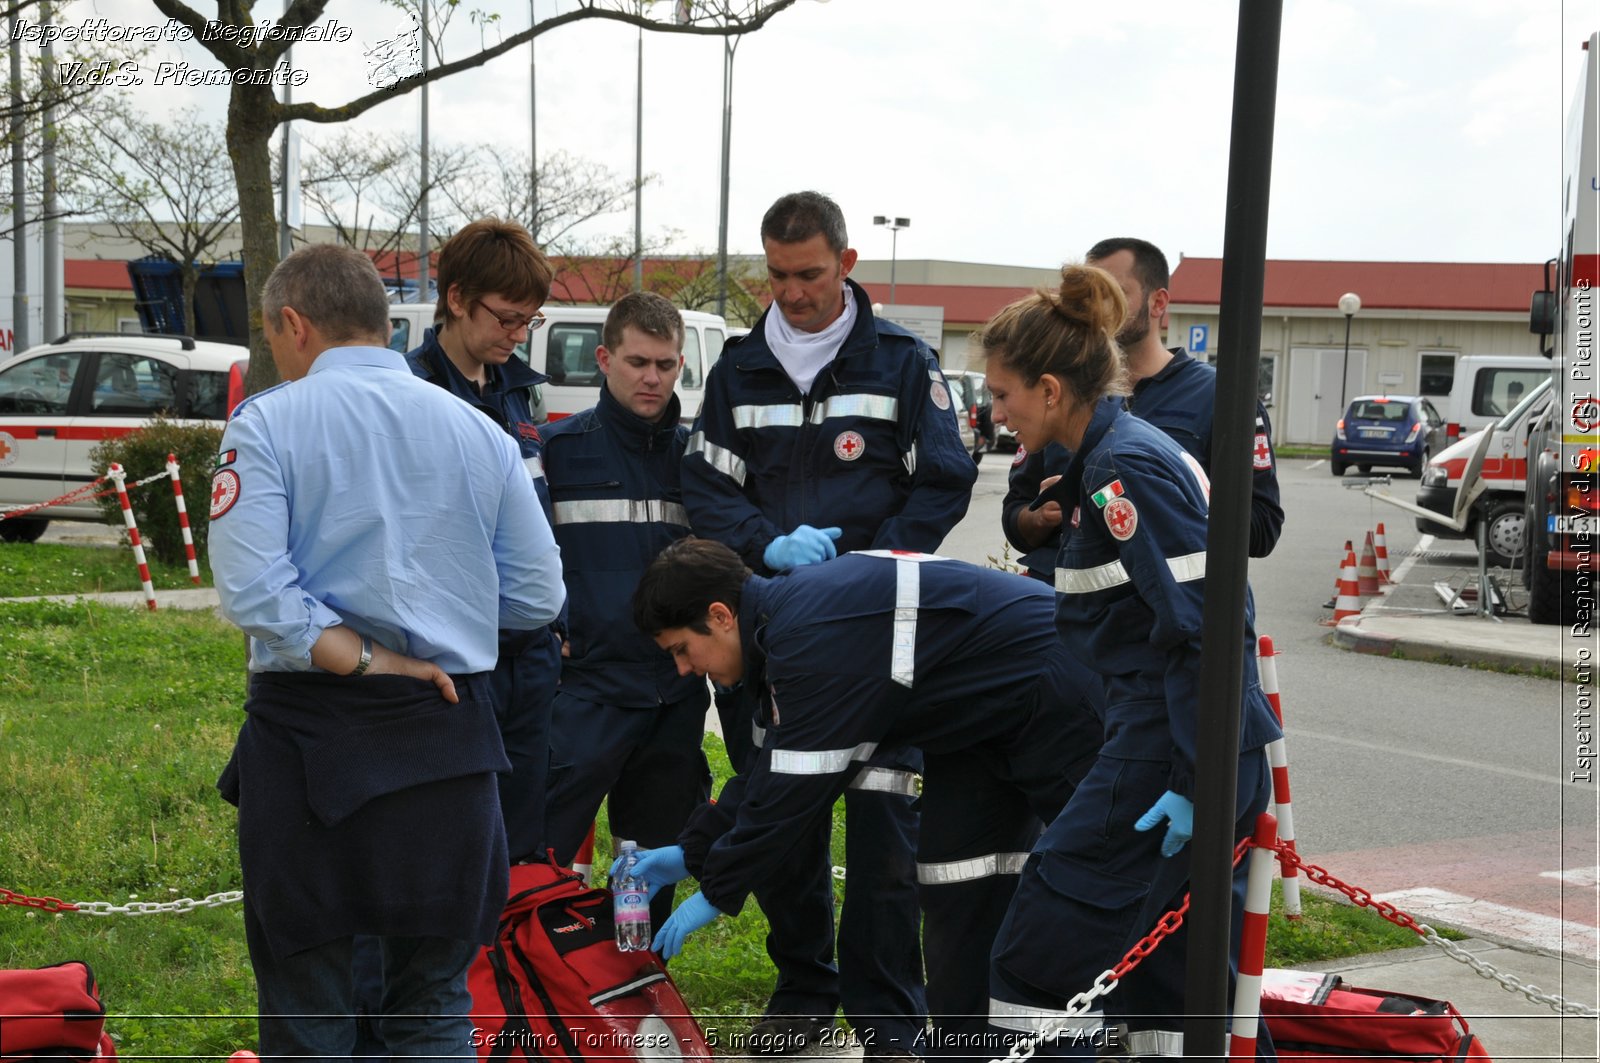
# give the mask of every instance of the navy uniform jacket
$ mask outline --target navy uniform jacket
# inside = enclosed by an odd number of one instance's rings
[[[612,706],[645,708],[683,700],[705,684],[700,676],[679,677],[673,659],[633,625],[631,598],[644,569],[664,547],[690,533],[678,481],[688,430],[679,425],[680,401],[673,395],[659,423],[646,422],[627,410],[602,385],[598,405],[545,428],[544,460],[553,503],[555,537],[562,549],[563,569],[568,591],[570,657],[563,661],[561,689],[584,700]]]
[[[1209,492],[1209,482],[1198,461],[1161,430],[1122,409],[1120,397],[1099,403],[1074,461],[1050,495],[1061,500],[1069,533],[1056,565],[1057,625],[1065,643],[1084,664],[1104,676],[1106,708],[1105,755],[1126,759],[1171,761],[1170,790],[1193,797]],[[1254,654],[1253,605],[1247,604],[1240,750],[1255,749],[1282,735],[1259,685]]]
[[[1008,489],[1002,503],[1002,528],[1007,539],[1019,552],[1018,561],[1028,569],[1048,574],[1053,570],[1061,541],[1059,531],[1035,547],[1022,538],[1018,529],[1018,515],[1036,499],[1044,479],[1065,473],[1071,458],[1071,453],[1059,444],[1050,443],[1037,452],[1027,452],[1020,445],[1008,475]]]
[[[541,429],[535,418],[531,393],[533,388],[550,379],[514,356],[503,364],[486,366],[487,383],[481,392],[468,381],[448,358],[432,329],[426,329],[422,345],[405,355],[414,374],[444,388],[470,404],[499,425],[517,443],[547,516],[550,516],[550,498],[543,471]]]
[[[1099,686],[1092,672],[1076,664],[1051,631],[1051,592],[1036,581],[931,555],[872,550],[768,578],[748,577],[738,606],[746,684],[764,683],[770,727],[753,769],[724,789],[715,805],[703,806],[684,833],[686,860],[707,900],[724,912],[736,913],[757,884],[793,865],[793,848],[811,836],[802,828],[841,794],[878,746],[913,745],[931,754],[963,752],[991,757],[1043,713],[1059,718],[1047,731],[1078,759],[1061,763],[1062,772],[1081,775],[1099,747]]]
[[[1173,348],[1173,358],[1158,373],[1137,382],[1126,407],[1137,416],[1161,429],[1199,461],[1208,474],[1212,468],[1212,441],[1216,378],[1215,368],[1191,357],[1184,348]],[[1254,441],[1249,556],[1262,558],[1270,554],[1281,534],[1284,518],[1270,437],[1270,423],[1265,409],[1258,401]],[[1040,481],[1063,470],[1050,462],[1052,453],[1066,453],[1053,444],[1040,454],[1030,454],[1013,471],[1002,511],[1002,526],[1010,543],[1025,552],[1057,548],[1059,543],[1053,541],[1031,549],[1017,535],[1016,514],[1038,494]],[[1032,566],[1048,571],[1048,563]]]
[[[857,319],[834,360],[818,374],[808,394],[802,395],[765,342],[765,314],[746,338],[728,345],[707,378],[703,405],[691,436],[682,473],[684,499],[695,533],[730,545],[756,571],[765,572],[763,552],[773,540],[802,524],[842,527],[839,552],[874,547],[933,551],[966,512],[978,470],[960,439],[949,389],[929,348],[903,328],[874,317],[864,288],[847,280],[849,294],[857,301]]]

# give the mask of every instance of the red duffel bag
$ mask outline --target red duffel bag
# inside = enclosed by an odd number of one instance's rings
[[[1342,1063],[1369,1063],[1373,1060],[1440,1061],[1489,1060],[1486,1052],[1457,1009],[1446,1001],[1348,985],[1336,974],[1268,969],[1263,976],[1261,1013],[1279,1057]]]
[[[56,1062],[116,1057],[115,1045],[104,1031],[105,1011],[92,970],[82,961],[70,961],[37,969],[0,970],[0,1063],[20,1063],[41,1058]]]

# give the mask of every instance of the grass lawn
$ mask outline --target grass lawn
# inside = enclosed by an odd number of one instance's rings
[[[240,722],[244,680],[242,636],[209,612],[147,611],[92,603],[0,603],[0,759],[1,887],[26,895],[77,901],[165,901],[240,888],[233,811],[213,789]],[[123,1056],[195,1055],[221,1057],[254,1043],[254,988],[244,942],[241,908],[237,904],[180,914],[98,917],[0,905],[0,968],[22,968],[81,958],[95,970],[111,1016],[107,1023]],[[737,919],[723,919],[694,936],[672,970],[693,1009],[710,1020],[759,1013],[772,983],[764,950],[765,920],[750,903]],[[1291,927],[1275,916],[1267,963],[1278,966],[1412,945],[1420,940],[1366,913],[1308,895],[1306,919]],[[729,773],[719,740],[708,737],[707,748],[720,784]],[[610,864],[604,822],[596,867]],[[69,553],[60,560],[69,571],[88,565]],[[835,862],[842,862],[842,831],[835,831]]]
[[[0,597],[14,597],[139,590],[141,586],[132,547],[82,546],[53,543],[0,543]],[[146,550],[153,586],[158,589],[177,589],[193,587],[186,564],[166,565],[157,562]],[[199,567],[203,586],[212,584],[209,568],[202,563]]]

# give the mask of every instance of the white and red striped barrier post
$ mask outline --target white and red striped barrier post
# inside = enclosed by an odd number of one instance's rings
[[[191,581],[196,586],[201,586],[201,581],[185,501],[181,486],[178,463],[174,454],[169,453],[166,468],[172,483],[181,532],[186,554]]]
[[[112,463],[108,469],[108,474],[113,480],[137,564],[142,586],[149,610],[154,612],[157,608],[155,593],[142,543],[126,488],[124,471],[120,464]]]
[[[1246,893],[1238,963],[1239,969],[1233,1008],[1232,1030],[1229,1045],[1229,1062],[1255,1060],[1260,1018],[1260,1007],[1277,827],[1275,817],[1264,811],[1257,819],[1248,865]]]
[[[1289,851],[1296,852],[1286,745],[1286,738],[1281,737],[1268,744],[1267,751],[1272,777],[1275,811],[1278,822],[1278,834]],[[1271,637],[1263,635],[1258,640],[1258,666],[1262,688],[1282,728],[1283,716],[1275,660],[1276,652]],[[1284,915],[1290,919],[1299,919],[1302,915],[1298,865],[1283,861],[1282,871]]]

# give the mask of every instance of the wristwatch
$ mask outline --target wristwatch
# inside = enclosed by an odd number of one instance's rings
[[[353,670],[346,675],[350,677],[359,677],[367,671],[372,662],[372,641],[370,637],[362,635],[359,661]]]

